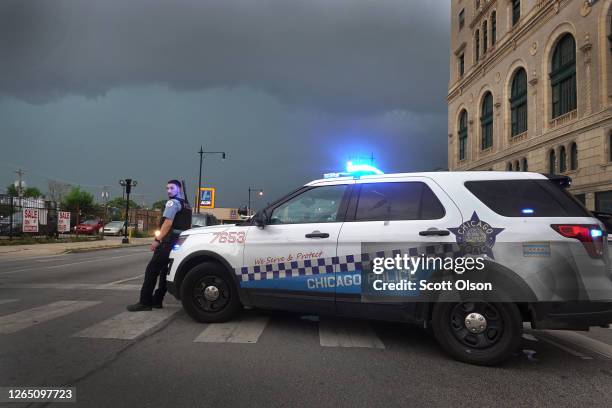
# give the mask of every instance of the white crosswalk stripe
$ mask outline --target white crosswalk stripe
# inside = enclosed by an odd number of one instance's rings
[[[193,342],[219,343],[256,343],[268,323],[268,317],[262,316],[247,316],[237,320],[224,323],[209,324],[204,330]]]
[[[367,321],[330,319],[322,318],[319,324],[319,329],[320,345],[326,347],[359,347],[368,348],[385,349],[385,346],[372,329]]]
[[[139,312],[124,312],[89,327],[73,335],[73,337],[110,339],[131,340],[136,338],[155,327],[173,315],[180,309],[176,306],[172,307],[170,306],[163,309],[154,309],[153,311]]]
[[[0,299],[0,305],[2,304],[11,303],[19,300],[17,299]]]
[[[0,334],[10,334],[53,319],[61,317],[65,315],[102,303],[98,301],[58,301],[46,305],[3,316],[0,316]]]

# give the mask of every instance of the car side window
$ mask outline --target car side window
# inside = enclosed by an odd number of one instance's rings
[[[431,189],[424,182],[389,182],[387,183],[376,183],[362,184],[356,210],[355,221],[380,221],[403,220],[438,219],[443,218],[445,214],[444,208]]]
[[[336,222],[338,218],[338,212],[344,195],[347,189],[348,185],[332,185],[312,188],[294,197],[275,208],[272,213],[269,222],[271,225],[280,224],[321,223],[332,222]]]

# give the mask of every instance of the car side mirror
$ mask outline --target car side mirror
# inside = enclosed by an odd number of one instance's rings
[[[257,212],[253,217],[253,221],[255,225],[261,228],[264,228],[267,222],[267,214],[265,210],[264,210]]]

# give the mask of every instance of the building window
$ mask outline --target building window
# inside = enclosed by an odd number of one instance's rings
[[[478,30],[476,30],[475,35],[475,58],[476,62],[478,62],[480,57],[480,31]]]
[[[458,134],[459,140],[459,160],[463,160],[466,158],[466,154],[468,131],[468,117],[467,113],[464,109],[460,115]]]
[[[482,150],[492,147],[493,143],[493,98],[491,93],[487,92],[483,98],[481,109],[481,146]]]
[[[488,22],[485,20],[483,23],[482,29],[483,35],[483,54],[487,52],[488,44]]]
[[[521,9],[521,4],[520,0],[512,0],[512,25],[515,26],[518,22],[520,18],[521,12],[520,7]]]
[[[465,69],[465,58],[464,53],[461,53],[458,58],[458,69],[459,77],[461,77],[464,75]]]
[[[512,169],[512,163],[510,162],[508,162],[506,168],[507,171],[512,171],[513,167]]]
[[[514,164],[514,170],[516,171],[520,171],[520,165],[518,160],[516,160]]]
[[[552,61],[552,70],[550,75],[552,90],[552,117],[553,119],[572,111],[576,109],[577,105],[576,90],[576,54],[574,37],[570,34],[565,34],[559,41],[554,49]]]
[[[527,131],[527,119],[528,115],[527,104],[527,80],[526,71],[521,68],[514,75],[511,86],[511,96],[510,100],[511,114],[511,136],[515,136]]]
[[[528,165],[527,160],[528,159],[524,158],[522,160],[522,170],[524,171],[528,171]]]
[[[491,44],[492,46],[495,45],[496,41],[496,11],[493,11],[491,15]]]
[[[555,174],[556,162],[556,157],[554,149],[551,149],[549,152],[549,173],[550,175],[554,175]]]
[[[577,159],[577,145],[574,141],[570,146],[570,169],[572,170],[576,170],[578,166]]]
[[[459,13],[459,17],[458,15],[459,21],[459,27],[460,31],[464,26],[465,20],[465,11],[463,8]]]
[[[608,161],[612,162],[612,131],[608,136]]]
[[[608,191],[604,192],[595,192],[595,210],[598,211],[612,213],[612,191]]]
[[[559,149],[559,172],[562,173],[566,171],[567,170],[566,165],[566,151],[565,146],[561,146]]]
[[[479,9],[481,4],[480,0],[475,0],[475,7],[477,11]]]

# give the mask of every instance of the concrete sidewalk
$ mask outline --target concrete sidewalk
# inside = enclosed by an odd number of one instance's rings
[[[152,238],[132,238],[129,244],[121,244],[121,238],[106,238],[103,240],[78,242],[62,243],[33,244],[29,245],[14,245],[0,246],[0,259],[11,257],[23,257],[40,256],[55,255],[72,252],[79,252],[92,251],[102,249],[115,248],[131,246],[139,246],[148,245],[152,242]]]

